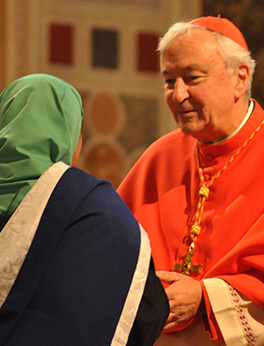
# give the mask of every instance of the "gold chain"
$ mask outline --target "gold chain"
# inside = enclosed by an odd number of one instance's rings
[[[192,265],[192,257],[194,256],[195,244],[196,240],[200,233],[201,229],[201,219],[204,208],[205,202],[209,196],[210,191],[210,187],[214,184],[215,180],[219,178],[220,176],[234,160],[253,138],[260,129],[264,123],[264,119],[261,123],[245,142],[238,149],[219,171],[216,173],[208,183],[205,183],[204,175],[203,170],[200,166],[199,155],[198,151],[198,147],[196,144],[196,156],[200,182],[199,194],[196,209],[191,227],[190,236],[190,244],[185,256],[184,262],[179,264],[175,262],[174,271],[179,271],[186,275],[190,275],[190,271],[194,271],[199,273],[200,268],[202,264],[196,265]]]

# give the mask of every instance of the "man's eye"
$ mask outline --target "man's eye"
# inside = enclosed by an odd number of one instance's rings
[[[191,76],[186,76],[185,79],[186,83],[191,83],[198,82],[200,78],[200,76],[198,75],[193,75]]]
[[[189,80],[194,80],[198,78],[199,77],[194,75],[192,76],[187,76],[186,79]]]
[[[165,79],[164,82],[166,85],[173,85],[175,81],[174,79]]]

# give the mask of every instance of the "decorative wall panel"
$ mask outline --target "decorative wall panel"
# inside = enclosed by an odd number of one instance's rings
[[[73,63],[73,50],[74,30],[72,26],[68,25],[51,23],[49,27],[49,62],[54,63],[70,65]]]
[[[161,135],[176,127],[164,100],[162,80],[159,71],[159,58],[156,52],[158,41],[172,22],[183,19],[182,8],[179,4],[185,2],[170,0],[7,0],[8,8],[11,17],[10,28],[10,60],[8,65],[10,81],[24,74],[39,72],[52,74],[63,79],[73,85],[81,94],[84,106],[83,135],[83,147],[80,158],[79,167],[99,178],[107,178],[116,188],[125,175],[144,150]],[[189,0],[188,11],[196,7],[198,0]]]
[[[158,72],[159,70],[159,56],[157,52],[157,48],[159,40],[160,35],[153,33],[138,33],[137,38],[137,67],[138,71],[145,72]]]
[[[83,169],[90,173],[95,175],[100,178],[108,178],[116,188],[120,182],[142,152],[157,138],[158,132],[158,100],[152,98],[134,97],[120,94],[116,96],[105,93],[99,93],[94,95],[82,95],[84,107],[83,136],[83,148],[79,165]]]
[[[118,66],[118,52],[119,48],[118,41],[118,32],[115,30],[106,30],[102,28],[92,29],[92,63],[93,67],[103,67],[112,69],[116,69]]]

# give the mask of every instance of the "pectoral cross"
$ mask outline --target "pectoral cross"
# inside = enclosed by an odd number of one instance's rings
[[[200,268],[202,264],[196,265],[194,265],[191,263],[194,253],[187,250],[186,255],[184,262],[185,263],[180,263],[180,264],[175,262],[173,271],[178,271],[183,272],[181,273],[188,276],[190,275],[190,271],[194,271],[195,272],[200,273]]]
[[[199,198],[197,204],[195,215],[191,228],[190,233],[190,244],[188,249],[186,252],[184,263],[174,263],[174,267],[173,271],[178,271],[185,275],[189,276],[191,271],[194,272],[200,273],[200,268],[203,264],[196,265],[192,264],[192,258],[194,254],[195,244],[196,240],[200,233],[201,229],[201,217],[204,207],[205,200],[208,198],[210,191],[208,187],[204,183],[203,171],[199,167],[200,176],[202,184],[203,183],[199,190]]]

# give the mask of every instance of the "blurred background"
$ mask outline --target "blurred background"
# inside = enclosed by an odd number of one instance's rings
[[[159,61],[156,50],[159,39],[175,21],[189,20],[202,15],[221,15],[232,20],[242,31],[257,62],[257,68],[253,86],[253,96],[264,106],[264,45],[263,40],[264,0],[106,0],[0,0],[0,90],[18,77],[32,73],[50,73],[63,79],[76,87],[82,96],[84,111],[83,134],[84,142],[79,167],[99,178],[107,178],[116,187],[143,151],[156,139],[176,127],[164,101],[162,79],[159,73]]]

